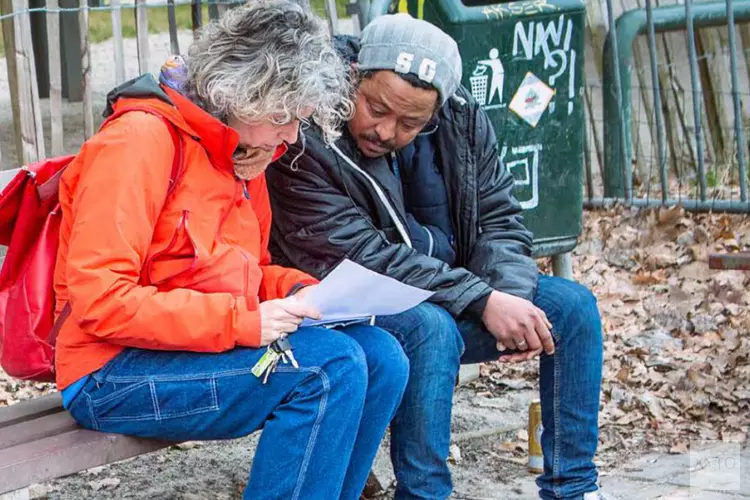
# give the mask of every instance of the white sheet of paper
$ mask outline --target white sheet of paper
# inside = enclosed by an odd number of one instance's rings
[[[317,308],[324,315],[322,320],[305,319],[301,326],[313,326],[369,318],[373,316],[398,314],[407,310],[428,299],[433,293],[400,282],[367,269],[349,260],[344,260],[316,287],[305,296],[305,301]]]

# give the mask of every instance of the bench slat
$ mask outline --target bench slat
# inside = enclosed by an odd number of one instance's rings
[[[740,253],[722,254],[713,254],[709,256],[709,268],[719,270],[737,270],[750,271],[750,252],[738,252]]]
[[[16,490],[31,484],[43,482],[94,467],[111,463],[169,446],[170,442],[135,438],[117,434],[101,433],[82,429],[78,429],[30,443],[26,443],[4,449],[0,455],[0,493]]]
[[[15,425],[0,428],[0,454],[5,449],[24,443],[28,443],[74,430],[78,428],[76,423],[69,413],[65,411],[52,414],[19,423]]]
[[[65,411],[62,407],[62,399],[60,393],[55,393],[30,400],[17,403],[7,407],[0,407],[0,429],[6,427],[25,421],[51,414]]]

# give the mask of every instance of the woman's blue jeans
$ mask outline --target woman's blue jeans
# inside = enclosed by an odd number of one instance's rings
[[[423,304],[399,315],[378,318],[377,324],[392,333],[403,346],[410,363],[410,379],[401,405],[391,426],[391,455],[398,483],[395,499],[445,499],[453,490],[447,462],[450,442],[452,395],[460,364],[497,360],[500,356],[495,340],[479,321],[466,318],[456,320],[442,308],[431,304]],[[597,471],[593,461],[598,439],[598,416],[602,369],[602,335],[600,318],[595,298],[588,289],[576,283],[559,278],[540,276],[533,303],[545,312],[551,324],[557,352],[551,356],[543,354],[540,359],[540,393],[544,431],[541,439],[544,458],[544,473],[536,480],[543,499],[582,499],[583,493],[597,490]]]
[[[69,410],[79,424],[89,429],[177,441],[237,438],[263,428],[244,497],[256,499],[359,499],[380,442],[401,400],[408,376],[408,361],[398,342],[386,332],[376,327],[351,325],[338,331],[318,328],[302,328],[289,337],[300,369],[281,363],[265,384],[250,371],[266,349],[239,348],[218,354],[127,349],[90,377],[81,391],[72,401]]]

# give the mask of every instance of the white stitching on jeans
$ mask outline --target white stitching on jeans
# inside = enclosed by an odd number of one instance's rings
[[[330,383],[328,378],[324,371],[316,367],[311,367],[307,370],[317,374],[320,377],[324,387],[324,392],[319,405],[319,412],[312,429],[298,477],[296,486],[292,498],[294,500],[299,499],[303,482],[312,456],[312,450],[315,444],[321,423],[321,421],[325,413],[329,391],[330,391]]]
[[[154,406],[154,413],[155,413],[154,417],[156,421],[162,420],[160,409],[156,393],[155,383],[153,380],[149,380],[149,386],[152,399],[152,402]]]
[[[170,375],[140,376],[108,376],[106,381],[123,383],[128,382],[141,382],[147,379],[156,382],[177,382],[197,380],[205,380],[213,378],[231,377],[251,373],[252,368],[242,368],[215,372],[206,372],[188,375],[182,375],[178,376]]]
[[[126,386],[115,390],[111,393],[106,396],[100,398],[95,400],[92,399],[92,403],[94,407],[98,407],[106,403],[115,399],[118,399],[135,391],[142,388],[148,384],[148,380],[143,379],[129,386]],[[116,384],[114,382],[105,382],[109,383]],[[101,388],[98,384],[97,389]]]
[[[218,398],[217,385],[216,378],[211,378],[210,382],[210,386],[213,400],[213,406],[217,411],[219,408],[219,403]]]
[[[559,475],[560,440],[560,436],[559,393],[560,368],[559,361],[560,357],[558,348],[558,350],[553,357],[554,363],[554,376],[555,378],[553,388],[553,417],[555,429],[554,434],[555,442],[553,460],[553,491],[558,498],[561,498],[559,487],[556,481]]]
[[[92,425],[93,429],[98,431],[99,429],[98,421],[96,420],[91,397],[87,392],[84,392],[85,395],[88,403],[87,407],[88,405],[89,416],[91,420]]]

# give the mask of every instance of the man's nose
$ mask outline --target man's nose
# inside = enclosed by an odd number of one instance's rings
[[[395,138],[396,130],[396,120],[382,120],[375,128],[375,132],[376,132],[381,143],[386,143],[391,141]]]

